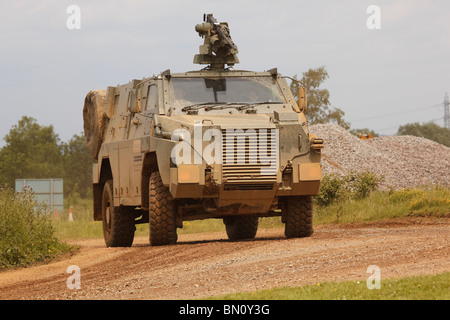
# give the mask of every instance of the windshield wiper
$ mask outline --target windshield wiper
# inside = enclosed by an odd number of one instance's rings
[[[182,111],[197,110],[201,108],[207,107],[209,105],[220,105],[227,104],[224,102],[206,102],[204,103],[200,103],[187,106],[186,106],[181,109]]]
[[[281,104],[284,102],[267,101],[266,102],[246,103],[232,102],[208,102],[190,105],[182,108],[182,111],[197,110],[201,108],[205,108],[206,111],[230,108],[236,108],[236,106],[238,110],[242,110],[253,107],[258,105],[269,104]]]
[[[241,107],[237,107],[238,111],[239,109],[250,104],[247,103],[235,103],[227,102],[229,103],[224,103],[220,105],[210,106],[204,109],[207,111],[212,110],[224,109],[229,108],[236,108],[237,105]]]
[[[237,109],[241,110],[253,107],[260,105],[269,104],[281,104],[284,102],[267,101],[263,102],[249,103],[247,103]]]

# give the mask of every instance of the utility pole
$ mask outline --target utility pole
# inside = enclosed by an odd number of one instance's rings
[[[450,104],[448,95],[446,92],[444,99],[444,127],[448,129],[450,129]]]

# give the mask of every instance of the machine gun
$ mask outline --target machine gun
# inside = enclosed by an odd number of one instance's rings
[[[209,64],[209,68],[214,69],[225,69],[225,64],[231,66],[239,62],[237,57],[238,49],[231,39],[229,30],[228,23],[224,22],[218,22],[213,16],[213,14],[204,14],[204,23],[195,25],[195,29],[204,40],[204,44],[200,46],[199,51],[201,53],[194,55],[194,63],[201,64]]]

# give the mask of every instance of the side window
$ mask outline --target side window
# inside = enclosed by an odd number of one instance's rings
[[[151,113],[157,113],[158,97],[157,86],[155,85],[150,85],[149,87],[148,85],[147,97],[147,101],[146,110]]]

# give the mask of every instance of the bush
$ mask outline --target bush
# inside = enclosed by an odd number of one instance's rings
[[[450,213],[450,199],[448,186],[436,185],[438,186],[424,187],[420,189],[410,189],[408,188],[395,191],[389,196],[389,202],[396,203],[404,202],[408,203],[408,209],[415,214],[425,214],[427,215],[433,213],[436,215],[436,211],[441,216],[448,216]]]
[[[344,184],[343,178],[335,174],[328,174],[323,177],[320,188],[319,194],[314,198],[317,204],[322,206],[326,206],[330,205],[333,201],[337,199],[339,190],[341,189],[343,182]]]
[[[389,197],[389,200],[394,203],[399,203],[405,201],[409,201],[416,198],[423,196],[425,194],[425,190],[405,188],[406,189],[401,189],[396,191],[392,191],[392,192]]]
[[[0,270],[3,269],[16,266],[25,266],[38,261],[44,261],[65,252],[69,251],[71,247],[58,241],[54,236],[54,230],[50,218],[49,210],[45,205],[37,203],[31,191],[27,191],[22,193],[16,193],[11,188],[3,187],[0,191]]]
[[[352,172],[347,176],[345,178],[345,183],[353,195],[353,198],[361,199],[365,198],[369,196],[371,192],[376,191],[378,188],[380,183],[384,181],[384,177],[377,176],[377,175],[371,172]]]
[[[384,177],[381,177],[371,172],[351,172],[343,177],[336,174],[329,174],[325,176],[322,181],[319,193],[315,198],[316,204],[323,206],[327,206],[339,199],[362,199],[368,197],[370,193],[377,190],[381,182],[384,181]]]

